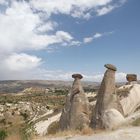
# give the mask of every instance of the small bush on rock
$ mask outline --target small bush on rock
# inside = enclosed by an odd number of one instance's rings
[[[5,140],[5,139],[7,136],[7,132],[4,130],[0,130],[0,140]]]
[[[139,118],[135,120],[132,124],[134,126],[140,126],[140,118]]]

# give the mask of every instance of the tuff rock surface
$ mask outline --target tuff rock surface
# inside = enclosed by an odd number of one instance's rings
[[[71,91],[70,92],[67,96],[65,106],[62,112],[62,114],[60,120],[60,128],[61,130],[72,129],[81,129],[89,125],[90,120],[89,119],[89,104],[88,99],[85,94],[82,87],[80,79],[82,79],[82,75],[78,74],[75,74],[71,76],[75,79],[74,80]]]

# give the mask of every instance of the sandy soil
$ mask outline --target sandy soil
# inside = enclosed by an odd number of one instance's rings
[[[53,138],[42,137],[34,139],[35,140],[140,140],[140,127],[130,127],[128,128],[123,128],[113,131],[109,131],[98,134],[94,134],[90,136],[69,136],[65,137]]]

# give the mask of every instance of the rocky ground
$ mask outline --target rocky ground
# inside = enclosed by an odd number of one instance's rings
[[[128,128],[123,128],[113,131],[108,131],[96,134],[95,134],[88,136],[69,136],[65,137],[53,138],[41,137],[33,139],[36,140],[140,140],[140,127],[126,127]]]
[[[33,87],[27,88],[21,92],[16,94],[0,94],[0,132],[4,131],[9,135],[7,140],[11,140],[12,135],[14,140],[26,139],[28,138],[34,140],[86,140],[84,139],[91,140],[125,140],[123,139],[132,140],[130,139],[139,140],[140,138],[140,84],[132,81],[126,85],[116,88],[115,81],[115,71],[113,71],[111,66],[111,69],[107,69],[99,91],[96,89],[86,88],[88,89],[83,89],[80,80],[83,76],[79,74],[72,75],[74,82],[72,86],[71,90],[64,88],[60,89],[54,88],[53,89],[47,88],[46,89]],[[91,124],[94,122],[98,122],[98,118],[99,112],[103,112],[101,121],[103,126],[98,127],[100,131],[98,132],[91,129]],[[67,128],[71,128],[66,132],[65,136],[60,130],[67,130]],[[86,132],[83,133],[84,128],[87,128]],[[106,128],[106,130],[102,131],[101,127],[102,128]],[[97,109],[97,113],[93,112]],[[91,118],[95,118],[95,120]],[[130,126],[126,128],[126,126]]]

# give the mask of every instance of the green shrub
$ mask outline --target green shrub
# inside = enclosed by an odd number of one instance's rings
[[[22,126],[19,131],[20,131],[20,137],[21,139],[19,140],[31,140],[31,133],[34,131],[31,131],[32,127],[32,125],[30,124],[26,124],[22,125]]]
[[[23,116],[24,120],[28,120],[26,119],[30,116],[26,113],[24,113],[20,112],[20,115]]]
[[[4,130],[0,130],[0,140],[5,140],[5,139],[7,136],[7,132]]]
[[[132,124],[134,126],[140,126],[140,118],[139,118],[135,120]]]

